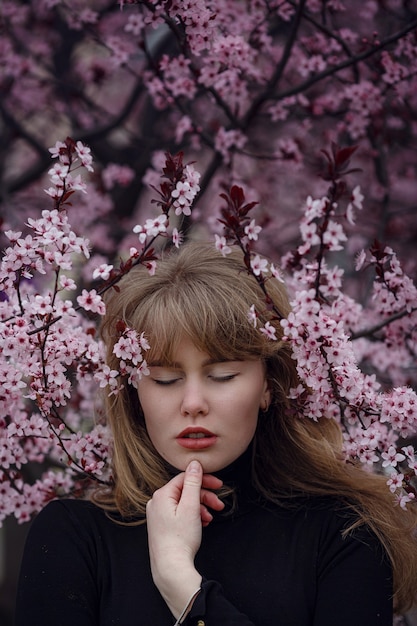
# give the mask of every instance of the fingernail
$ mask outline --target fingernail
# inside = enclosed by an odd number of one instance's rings
[[[195,460],[194,460],[190,462],[187,469],[189,473],[199,473],[201,467],[199,462]]]

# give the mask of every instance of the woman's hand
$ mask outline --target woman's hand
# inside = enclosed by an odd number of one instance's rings
[[[202,528],[211,522],[212,516],[207,507],[220,511],[224,506],[215,493],[209,490],[221,488],[221,480],[212,475],[204,475],[201,464],[197,461],[192,461],[183,473],[176,476],[162,488],[156,491],[147,506],[147,520],[150,561],[153,579],[161,594],[175,617],[179,616],[190,596],[197,590],[201,583],[201,576],[194,567],[194,558],[201,544]]]

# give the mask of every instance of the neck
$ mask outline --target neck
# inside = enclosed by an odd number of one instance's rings
[[[252,483],[252,469],[253,447],[252,442],[245,452],[228,466],[214,474],[223,481],[223,487],[220,491],[220,497],[225,503],[225,508],[222,512],[214,514],[215,520],[219,521],[242,515],[252,508],[255,502],[259,500],[259,495]]]

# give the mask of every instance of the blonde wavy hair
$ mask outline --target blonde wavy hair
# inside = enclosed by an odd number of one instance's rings
[[[392,563],[394,580],[394,606],[399,613],[411,607],[415,599],[417,584],[417,544],[415,533],[417,518],[415,510],[404,511],[395,506],[384,477],[364,471],[359,465],[345,462],[342,452],[342,434],[339,426],[333,419],[323,419],[318,422],[295,415],[288,396],[289,389],[299,383],[289,343],[282,340],[282,330],[278,320],[273,321],[278,341],[268,340],[248,319],[249,308],[255,304],[260,326],[271,320],[271,312],[259,283],[248,273],[239,250],[224,258],[211,244],[189,243],[176,250],[164,254],[153,277],[145,267],[133,268],[107,297],[107,310],[101,331],[107,348],[107,363],[113,369],[119,369],[118,359],[113,353],[113,346],[120,336],[117,329],[121,321],[129,327],[145,333],[151,347],[145,359],[171,361],[177,344],[186,334],[199,349],[220,360],[261,359],[265,364],[272,401],[268,411],[260,417],[255,435],[252,471],[253,481],[259,492],[269,501],[290,504],[296,496],[334,496],[352,510],[357,520],[354,526],[367,524],[380,539]],[[107,399],[107,413],[114,440],[113,465],[113,484],[110,489],[96,491],[93,500],[108,511],[114,511],[136,523],[143,523],[147,500],[170,479],[169,471],[148,437],[136,389],[125,382],[122,392]],[[268,294],[283,317],[289,314],[290,308],[284,285],[272,278],[267,281]]]

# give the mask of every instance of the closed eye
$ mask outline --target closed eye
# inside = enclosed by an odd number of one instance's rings
[[[228,374],[230,375],[217,376],[213,376],[212,374],[211,379],[214,380],[216,382],[225,382],[229,381],[233,379],[238,375],[236,374]]]
[[[158,385],[167,386],[173,384],[179,380],[180,379],[176,378],[174,379],[151,379]]]

